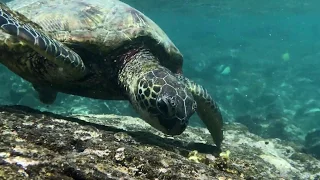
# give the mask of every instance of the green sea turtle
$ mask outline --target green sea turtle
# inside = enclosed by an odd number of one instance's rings
[[[1,2],[0,7],[0,62],[12,71],[31,83],[38,93],[40,101],[48,104],[53,103],[58,91],[70,94],[92,98],[110,100],[129,100],[135,109],[147,123],[166,134],[173,135],[181,134],[188,124],[188,119],[196,111],[210,132],[215,143],[219,148],[223,139],[222,116],[217,105],[203,87],[182,76],[182,70],[183,56],[163,31],[151,20],[139,11],[120,1],[116,0],[14,0],[6,5]]]

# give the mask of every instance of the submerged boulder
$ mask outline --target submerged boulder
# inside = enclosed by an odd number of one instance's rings
[[[306,135],[305,140],[305,147],[306,152],[311,154],[315,156],[316,158],[320,159],[320,129],[316,129],[316,130],[311,131]]]
[[[294,148],[278,140],[263,139],[248,132],[246,128],[239,124],[226,124],[225,129],[225,138],[221,154],[212,143],[209,132],[205,129],[189,127],[182,135],[173,137],[160,133],[138,118],[112,115],[74,115],[70,118],[46,112],[42,112],[22,106],[0,106],[0,179],[136,179],[250,179],[273,179],[277,178],[294,179],[307,179],[315,177],[320,174],[320,162],[312,157],[299,152]]]

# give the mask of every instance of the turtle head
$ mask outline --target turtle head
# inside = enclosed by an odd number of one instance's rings
[[[164,68],[159,68],[148,72],[139,78],[137,84],[135,93],[134,93],[136,101],[135,105],[137,110],[141,114],[143,119],[152,126],[166,134],[171,135],[178,135],[182,133],[185,129],[187,127],[189,118],[193,115],[196,109],[196,103],[191,94],[182,82],[179,81],[168,69]]]

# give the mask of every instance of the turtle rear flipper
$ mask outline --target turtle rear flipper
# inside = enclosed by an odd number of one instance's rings
[[[35,24],[31,22],[24,16],[16,12],[11,10],[4,4],[0,2],[0,26],[1,30],[15,37],[26,44],[53,63],[64,69],[65,74],[66,73],[75,79],[84,76],[85,67],[83,62],[80,56],[72,50],[60,42],[56,40],[51,38],[47,35],[41,31],[41,29]]]
[[[52,89],[47,87],[43,87],[33,84],[34,89],[37,91],[39,100],[43,103],[46,104],[52,104],[55,100],[57,96],[57,94],[58,92]]]
[[[216,146],[220,148],[223,138],[223,119],[220,111],[218,106],[213,100],[207,91],[201,86],[192,81],[185,77],[184,78],[181,74],[177,75],[178,79],[182,81],[191,92],[194,98],[197,103],[197,113],[209,131],[216,145]]]

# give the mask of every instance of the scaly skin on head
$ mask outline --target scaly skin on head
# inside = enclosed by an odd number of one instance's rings
[[[158,59],[152,55],[147,49],[141,49],[135,54],[129,57],[129,59],[125,60],[126,63],[120,71],[119,76],[119,83],[125,90],[131,103],[144,120],[152,126],[166,134],[173,135],[179,135],[184,131],[188,124],[188,120],[194,113],[196,109],[196,103],[191,94],[184,84],[178,80],[172,72],[159,64]]]

